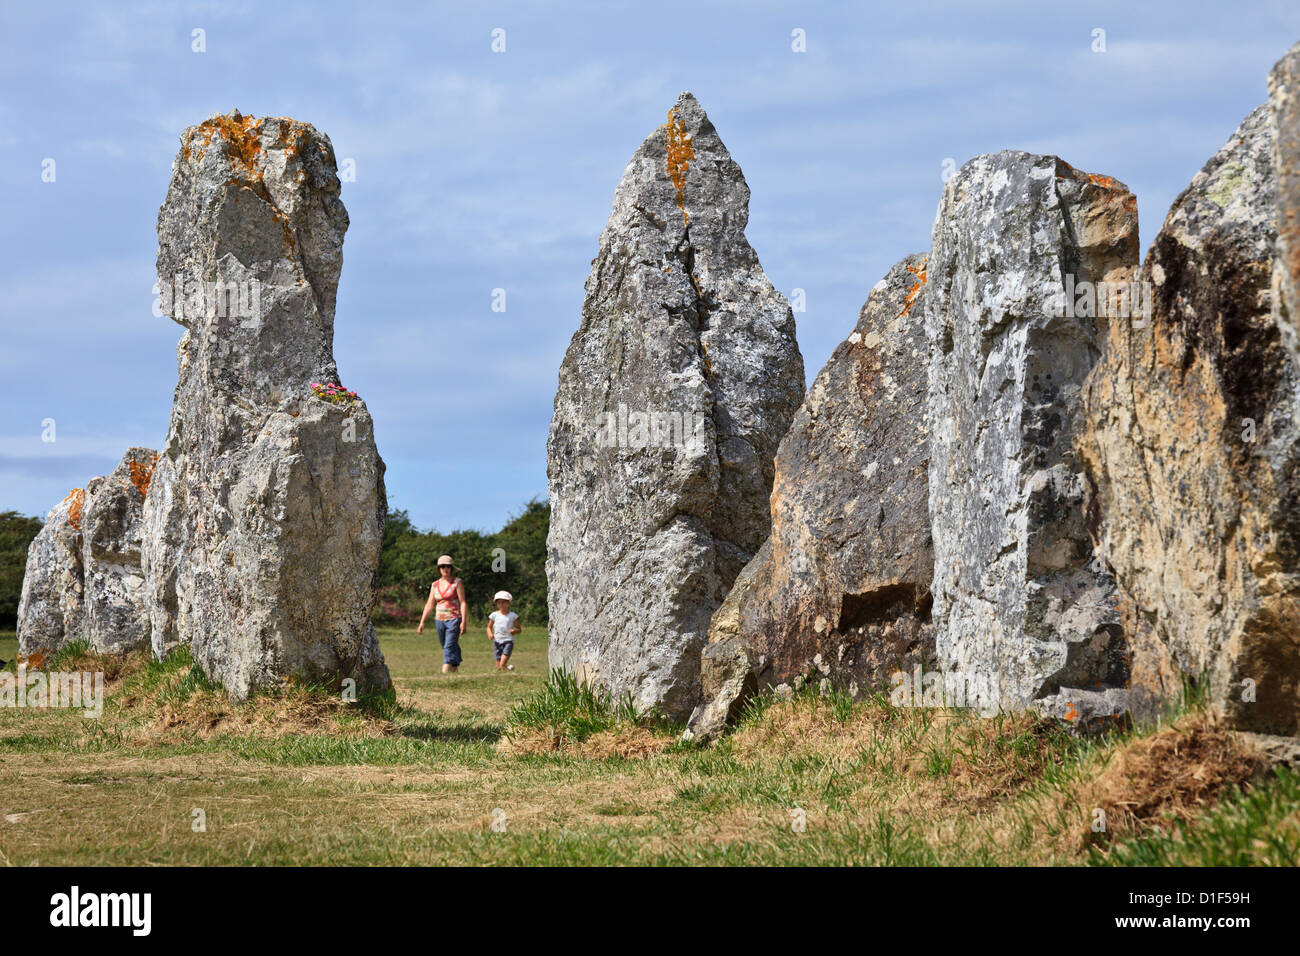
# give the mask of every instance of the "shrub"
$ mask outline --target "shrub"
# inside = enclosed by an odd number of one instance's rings
[[[491,596],[499,590],[509,590],[514,598],[512,608],[526,625],[545,625],[548,621],[545,576],[546,538],[549,526],[549,504],[532,500],[497,533],[488,534],[475,530],[460,530],[445,534],[435,531],[421,532],[413,526],[406,511],[389,512],[379,570],[379,598],[374,617],[377,624],[402,625],[417,622],[431,586],[438,576],[436,561],[441,554],[451,554],[457,563],[457,574],[464,580],[473,618],[484,618],[495,609]],[[504,571],[493,570],[497,549],[504,551]]]
[[[20,515],[13,511],[0,512],[0,629],[11,629],[15,627],[29,545],[44,524],[39,519]]]

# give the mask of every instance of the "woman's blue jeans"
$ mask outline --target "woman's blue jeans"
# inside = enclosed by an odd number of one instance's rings
[[[447,620],[435,620],[435,627],[443,652],[444,663],[453,666],[459,666],[462,660],[461,650],[458,642],[461,626],[461,618]]]

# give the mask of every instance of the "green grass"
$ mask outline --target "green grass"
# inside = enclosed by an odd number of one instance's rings
[[[506,718],[510,728],[533,728],[543,730],[550,735],[582,742],[599,732],[613,729],[622,724],[657,724],[653,715],[643,715],[636,710],[630,693],[615,701],[607,691],[580,683],[573,675],[555,669],[546,684],[526,697],[513,707]]]
[[[676,744],[677,729],[548,669],[544,629],[528,627],[516,642],[515,672],[497,672],[482,628],[463,638],[464,663],[457,674],[441,675],[441,654],[432,631],[381,629],[380,640],[396,684],[396,699],[345,709],[322,690],[301,689],[231,708],[184,653],[162,663],[138,664],[113,686],[101,721],[64,711],[0,710],[0,864],[735,864],[822,865],[1037,864],[1180,865],[1296,862],[1300,782],[1284,773],[1228,795],[1189,822],[1118,833],[1101,843],[1087,829],[1097,795],[1088,789],[1125,750],[1157,733],[1181,734],[1180,714],[1168,714],[1163,724],[1089,741],[1022,716],[985,719],[961,713],[893,709],[880,697],[859,701],[807,691],[788,703],[767,695],[750,704],[737,731],[713,748]],[[196,716],[294,713],[292,704],[333,703],[320,723],[268,731],[263,723],[186,724],[159,731],[155,711],[165,707]],[[611,744],[601,751],[512,751],[511,732]],[[16,650],[12,634],[0,634],[0,658],[11,660]],[[624,738],[645,747],[630,758],[615,745]],[[194,811],[203,810],[207,830],[193,831]]]
[[[1236,788],[1217,806],[1200,817],[1191,826],[1177,824],[1167,833],[1148,833],[1117,845],[1107,853],[1093,852],[1091,863],[1113,866],[1295,866],[1300,864],[1300,775],[1284,767],[1279,767],[1274,778],[1246,792]]]

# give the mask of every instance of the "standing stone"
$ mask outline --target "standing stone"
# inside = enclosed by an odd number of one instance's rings
[[[803,367],[790,306],[769,282],[745,236],[749,187],[698,102],[685,92],[662,125],[639,148],[623,174],[586,288],[582,319],[562,364],[548,444],[549,493],[552,509],[548,555],[551,664],[680,720],[688,715],[700,692],[700,656],[711,615],[768,533],[773,456],[803,394]]]
[[[776,454],[770,538],[738,578],[726,600],[713,617],[702,666],[703,703],[693,712],[687,731],[692,739],[707,739],[719,733],[753,691],[797,680],[823,681],[855,693],[889,687],[891,674],[934,663],[930,586],[933,562],[927,488],[928,445],[925,406],[929,360],[923,313],[927,258],[914,254],[897,263],[871,292],[852,333],[839,345],[810,388]]]
[[[142,522],[144,508],[158,454],[151,449],[136,447],[128,450],[115,470],[107,476],[93,479],[87,484],[81,523],[82,530],[85,608],[84,635],[92,650],[102,652],[124,652],[149,645],[149,617],[144,604],[144,579],[141,567]]]
[[[1088,430],[1080,444],[1096,489],[1099,542],[1121,582],[1156,635],[1134,654],[1134,687],[1149,698],[1177,692],[1181,674],[1208,683],[1209,696],[1240,728],[1269,733],[1300,734],[1300,375],[1297,371],[1295,281],[1297,274],[1296,222],[1300,214],[1300,146],[1296,97],[1299,47],[1274,68],[1272,105],[1255,109],[1177,199],[1153,243],[1140,276],[1154,299],[1150,324],[1111,323],[1104,353],[1085,390]]]
[[[19,653],[47,658],[69,644],[84,640],[93,651],[118,654],[149,644],[149,618],[146,610],[141,563],[142,521],[145,502],[158,454],[150,449],[137,447],[128,450],[115,470],[107,476],[93,478],[84,489],[75,489],[51,511],[42,529],[29,548],[18,620]]]
[[[347,221],[331,142],[309,125],[284,118],[252,118],[234,112],[186,130],[158,222],[158,273],[165,312],[186,329],[178,346],[179,375],[158,496],[150,496],[146,516],[145,560],[156,651],[187,642],[197,662],[236,699],[291,676],[336,684],[351,677],[359,694],[391,686],[370,621],[386,506],[383,472],[365,402],[349,395],[333,401],[315,394],[312,387],[339,381],[332,348],[335,301]]]
[[[42,528],[30,543],[17,618],[18,652],[25,657],[49,657],[66,645],[83,639],[85,610],[82,523],[86,490],[79,488],[74,490],[50,511]]]
[[[1008,151],[972,159],[945,187],[933,233],[925,311],[931,358],[928,405],[931,441],[929,488],[935,559],[933,591],[936,645],[941,667],[963,684],[967,704],[1015,709],[1067,688],[1121,687],[1126,683],[1125,644],[1113,579],[1104,566],[1093,560],[1087,531],[1081,468],[1073,447],[1083,382],[1099,356],[1099,309],[1087,295],[1129,285],[1138,254],[1136,201],[1126,188],[1108,177],[1083,173],[1054,157]],[[1088,283],[1117,283],[1097,290]]]

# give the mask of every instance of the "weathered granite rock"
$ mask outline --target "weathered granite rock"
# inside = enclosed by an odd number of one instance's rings
[[[149,499],[144,547],[156,651],[187,642],[197,662],[236,699],[290,677],[337,683],[354,678],[359,694],[391,686],[370,621],[386,506],[382,462],[375,448],[371,416],[360,399],[318,397],[311,386],[339,380],[332,351],[335,299],[347,221],[331,142],[311,126],[288,119],[243,117],[236,112],[186,130],[158,222],[158,270],[164,312],[186,328],[178,349],[179,377],[161,476],[164,491]]]
[[[933,589],[937,652],[942,670],[961,674],[972,706],[1017,709],[1064,688],[1120,687],[1126,683],[1125,639],[1112,576],[1093,556],[1085,518],[1082,470],[1073,449],[1082,384],[1098,356],[1101,335],[1083,283],[1112,282],[1128,289],[1138,254],[1136,201],[1126,188],[1108,177],[1086,174],[1053,157],[1010,151],[975,158],[947,183],[934,227],[924,310],[931,355],[927,409],[931,441],[929,480],[935,560]]]
[[[83,489],[74,489],[50,514],[30,548],[18,618],[20,653],[48,657],[66,645],[84,639],[96,652],[126,652],[149,643],[149,623],[145,605],[141,559],[142,517],[157,452],[137,446],[128,450],[115,470],[107,476],[92,478]]]
[[[1274,291],[1274,302],[1289,322],[1284,330],[1289,340],[1292,329],[1300,331],[1300,309],[1295,308],[1300,299],[1300,44],[1296,44],[1274,67],[1269,76],[1269,103],[1276,140],[1274,151],[1274,172],[1277,182],[1276,221],[1278,233],[1274,272],[1281,291]]]
[[[667,121],[639,147],[625,171],[587,283],[581,323],[561,367],[547,451],[551,514],[548,555],[551,664],[682,720],[700,697],[700,658],[710,616],[768,533],[773,454],[803,394],[803,368],[790,307],[768,280],[745,236],[749,187],[701,107],[690,94],[681,94]]]
[[[1208,681],[1210,697],[1242,729],[1267,733],[1300,734],[1300,401],[1295,328],[1296,217],[1300,215],[1300,148],[1295,97],[1299,52],[1293,51],[1272,74],[1276,118],[1286,123],[1281,137],[1268,106],[1255,110],[1177,199],[1147,256],[1140,278],[1154,291],[1150,325],[1111,322],[1103,357],[1088,382],[1085,397],[1088,428],[1079,445],[1096,489],[1097,541],[1157,638],[1134,650],[1134,692],[1153,700],[1177,692],[1180,675]]]
[[[85,614],[82,521],[86,490],[79,488],[74,490],[51,510],[42,528],[29,547],[17,618],[18,652],[25,657],[35,655],[48,657],[67,644],[83,639]]]
[[[158,455],[153,449],[135,447],[128,450],[115,470],[107,476],[92,479],[87,485],[81,522],[83,551],[85,613],[84,636],[92,649],[102,652],[124,652],[149,645],[149,618],[144,601],[144,579],[141,567],[142,522],[144,507]]]
[[[701,702],[692,710],[683,740],[707,741],[715,738],[740,718],[745,703],[759,691],[755,670],[756,661],[747,640],[732,630],[715,636],[711,630],[710,637],[701,654]],[[770,556],[770,547],[766,543],[754,560],[767,560]]]
[[[184,500],[176,479],[176,467],[172,458],[161,456],[155,466],[149,490],[150,501],[142,517],[142,538],[150,544],[142,550],[142,572],[144,579],[144,604],[150,620],[151,648],[155,657],[161,661],[180,645],[179,620],[189,613],[179,605],[183,596],[177,587],[192,523],[183,506]]]
[[[927,488],[928,443],[925,409],[929,360],[923,313],[927,257],[913,254],[895,265],[870,293],[852,333],[837,348],[810,388],[776,454],[770,539],[746,567],[713,618],[702,660],[702,703],[692,714],[687,733],[691,739],[711,739],[733,718],[749,693],[798,679],[824,681],[854,693],[888,688],[892,672],[934,665],[933,630],[930,621],[930,585],[933,561]]]

